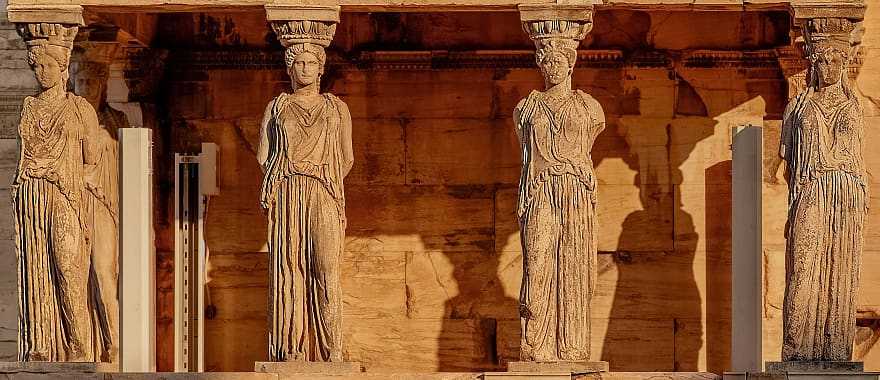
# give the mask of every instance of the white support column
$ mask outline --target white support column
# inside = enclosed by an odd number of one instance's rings
[[[152,130],[143,128],[120,128],[119,133],[119,159],[120,233],[119,237],[120,331],[120,348],[119,352],[120,368],[122,372],[156,372],[155,337],[156,326],[155,315],[155,252],[152,222]]]
[[[732,299],[731,370],[735,372],[755,372],[762,371],[762,206],[762,128],[754,126],[743,126],[732,128],[732,216]]]

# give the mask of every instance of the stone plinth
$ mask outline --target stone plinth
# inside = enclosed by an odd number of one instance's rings
[[[781,362],[766,362],[766,371],[771,373],[780,372],[802,372],[806,373],[821,372],[864,372],[864,362],[834,361],[783,361]]]
[[[723,380],[876,380],[880,379],[880,373],[852,372],[771,372],[748,373],[744,372],[730,372],[723,375]]]
[[[4,374],[25,373],[92,373],[101,372],[104,363],[84,362],[0,362],[0,373]]]
[[[548,373],[577,373],[575,374],[589,373],[608,372],[609,368],[608,362],[602,361],[591,361],[587,362],[571,361],[549,362],[538,362],[523,361],[519,362],[508,362],[508,372],[526,372],[533,373],[537,372]]]
[[[356,374],[361,372],[362,368],[360,362],[317,362],[291,361],[289,362],[255,362],[255,372],[270,373],[276,373],[282,375],[309,374],[336,375]]]
[[[533,380],[531,379],[540,380],[571,380],[572,377],[570,372],[554,372],[550,371],[546,372],[531,371],[527,372],[488,372],[483,374],[480,379],[487,380]]]

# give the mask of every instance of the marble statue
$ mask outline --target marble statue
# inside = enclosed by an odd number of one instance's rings
[[[352,167],[351,117],[346,104],[331,94],[318,92],[326,60],[325,47],[329,45],[335,31],[335,23],[319,21],[288,21],[271,23],[285,49],[285,61],[294,91],[279,95],[267,105],[262,125],[258,159],[265,173],[261,193],[261,204],[268,214],[268,229],[270,288],[269,311],[269,360],[274,361],[297,361],[342,362],[342,346],[340,264],[346,222],[344,208],[343,180]]]
[[[78,27],[59,24],[43,23],[39,24],[18,24],[18,30],[27,44],[29,63],[41,88],[40,93],[24,100],[19,127],[20,157],[12,188],[15,223],[15,238],[19,280],[19,361],[94,361],[91,311],[89,307],[90,235],[86,207],[85,167],[96,162],[91,143],[98,121],[95,111],[85,99],[66,91],[72,44]]]
[[[124,113],[111,108],[106,101],[106,90],[109,77],[109,65],[117,46],[109,43],[94,44],[84,43],[79,46],[73,79],[75,92],[85,98],[96,110],[100,127],[92,137],[92,145],[95,158],[94,164],[85,166],[86,206],[91,230],[91,246],[92,276],[90,284],[95,338],[95,359],[104,362],[116,362],[118,350],[118,296],[117,292],[118,274],[118,153],[117,130],[128,126]]]
[[[787,163],[789,178],[789,205],[786,254],[787,264],[786,288],[783,310],[783,337],[782,360],[787,361],[851,361],[855,329],[856,302],[868,200],[868,183],[862,151],[864,129],[863,110],[849,82],[847,65],[852,47],[850,37],[855,24],[846,19],[814,19],[808,21],[804,29],[808,57],[810,62],[809,85],[790,102],[785,110],[780,153]]]
[[[518,213],[523,250],[523,278],[520,297],[520,311],[522,336],[520,357],[524,361],[548,362],[559,361],[587,361],[590,357],[590,303],[597,281],[596,182],[590,151],[597,136],[605,127],[604,113],[600,105],[594,98],[580,90],[572,90],[571,78],[580,42],[593,25],[580,19],[523,22],[524,29],[536,45],[536,60],[545,80],[545,91],[533,91],[516,106],[513,117],[520,142],[523,162],[519,191]]]

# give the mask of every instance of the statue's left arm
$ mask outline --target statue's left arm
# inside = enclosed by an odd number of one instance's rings
[[[579,91],[584,101],[588,106],[588,110],[592,113],[592,117],[594,124],[592,127],[593,138],[595,139],[606,127],[606,120],[605,115],[600,103],[594,98],[588,94]]]
[[[352,168],[354,160],[352,142],[352,122],[349,109],[343,101],[338,100],[338,110],[341,118],[340,133],[340,145],[342,153],[342,168],[343,176],[346,176]]]
[[[90,165],[97,164],[100,159],[101,154],[98,142],[100,127],[97,115],[93,107],[81,97],[77,102],[77,107],[82,118],[83,128],[81,139],[82,143],[83,163]]]

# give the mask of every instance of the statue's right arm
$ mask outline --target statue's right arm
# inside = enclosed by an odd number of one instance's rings
[[[527,100],[529,98],[524,98],[519,101],[513,112],[513,120],[515,129],[519,142],[522,143],[523,139],[523,135],[522,126],[520,122],[520,119]]]
[[[257,151],[257,159],[260,164],[262,170],[265,172],[266,168],[266,163],[268,159],[270,144],[268,132],[268,126],[271,121],[272,115],[272,109],[274,104],[274,100],[267,105],[261,125],[259,145]]]
[[[798,101],[799,97],[794,97],[788,104],[783,114],[783,122],[781,128],[781,136],[779,148],[779,154],[782,159],[785,159],[787,150],[791,143],[791,125],[790,119]]]

